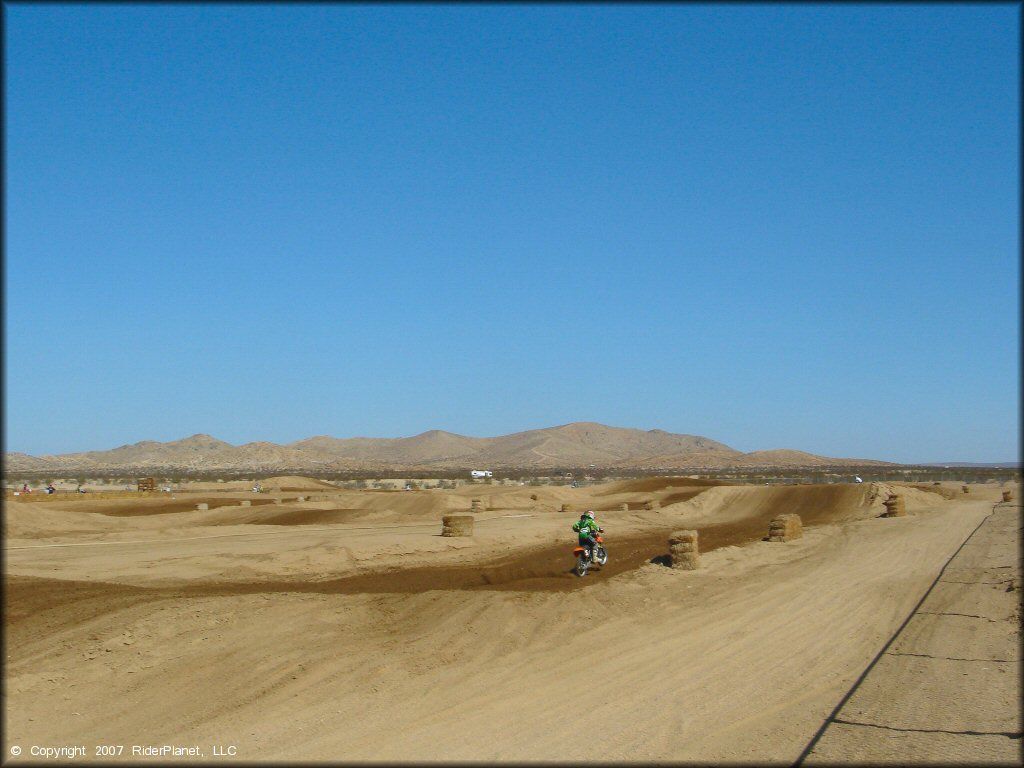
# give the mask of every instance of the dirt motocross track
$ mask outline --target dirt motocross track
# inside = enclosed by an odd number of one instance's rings
[[[1000,489],[979,487],[965,500],[918,488],[900,487],[911,513],[906,518],[878,519],[891,486],[733,486],[666,478],[574,489],[494,487],[468,538],[440,537],[440,515],[467,512],[476,489],[401,493],[328,491],[300,503],[281,490],[267,497],[177,493],[173,499],[5,504],[5,603],[7,710],[5,744],[199,744],[209,759],[214,744],[232,743],[243,761],[561,760],[574,758],[576,655],[595,653],[601,659],[604,694],[587,703],[588,718],[605,734],[607,760],[788,760],[796,758],[824,717],[921,595],[942,564],[992,507]],[[610,551],[609,563],[582,579],[571,574],[574,512],[558,512],[563,503],[596,510]],[[684,528],[699,530],[702,568],[689,573],[666,568],[669,532]],[[805,537],[785,544],[763,542],[770,519],[784,512],[801,514]],[[512,719],[530,739],[494,740],[492,722]]]

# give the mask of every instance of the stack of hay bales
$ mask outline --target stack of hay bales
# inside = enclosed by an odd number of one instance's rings
[[[441,535],[445,537],[457,537],[472,536],[474,519],[471,515],[445,515],[442,519],[442,530]]]
[[[208,503],[198,503],[196,506],[196,510],[201,511],[205,511],[209,509],[209,507]]]
[[[886,517],[897,517],[906,515],[905,501],[902,495],[896,494],[890,494],[884,503],[887,511],[881,516]]]
[[[240,506],[245,507],[250,507],[251,505],[251,501],[249,500],[244,500],[240,501]]]
[[[629,511],[629,507],[628,503],[623,503],[620,508],[622,512],[627,512]]]
[[[962,492],[965,494],[969,493],[969,486],[967,485],[963,485],[962,488]]]
[[[476,513],[483,511],[483,507],[482,500],[477,498],[471,499],[471,512]]]
[[[561,506],[560,511],[564,513],[568,513],[573,511],[572,505],[564,502]]]
[[[1002,490],[1002,502],[1010,502],[1013,498],[1013,494],[1012,490]]]
[[[660,509],[660,501],[656,500],[649,500],[644,503],[644,509],[650,511],[655,511]]]
[[[699,555],[698,532],[694,530],[680,530],[672,533],[669,542],[670,554],[672,569],[694,570],[699,567]]]
[[[768,534],[768,541],[773,542],[785,542],[802,537],[802,522],[800,516],[794,513],[786,513],[778,516],[771,521]]]

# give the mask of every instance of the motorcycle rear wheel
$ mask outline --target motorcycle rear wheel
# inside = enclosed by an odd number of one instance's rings
[[[577,557],[576,564],[574,570],[578,577],[582,577],[586,575],[589,567],[589,562],[585,555],[581,553]]]

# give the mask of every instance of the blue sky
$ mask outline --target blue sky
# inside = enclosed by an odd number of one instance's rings
[[[1015,460],[1019,457],[1020,5],[494,5],[130,5],[5,4],[4,450],[54,454],[206,433],[235,444],[258,440],[286,443],[315,435],[399,437],[434,429],[487,437],[581,420],[707,436],[743,451],[789,448],[825,455],[906,462]]]

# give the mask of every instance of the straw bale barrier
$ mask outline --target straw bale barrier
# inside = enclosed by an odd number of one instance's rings
[[[770,542],[785,542],[802,537],[802,521],[798,514],[792,513],[786,513],[776,517],[770,523],[767,540]]]
[[[442,519],[442,530],[441,535],[445,537],[453,537],[472,536],[474,519],[471,515],[445,515]]]
[[[672,569],[693,570],[699,568],[699,551],[698,532],[694,530],[680,530],[672,533],[669,540],[669,546]]]
[[[471,512],[479,512],[483,511],[483,505],[482,500],[478,498],[471,499]]]
[[[896,494],[890,494],[888,498],[883,502],[887,511],[881,516],[886,517],[897,517],[906,515],[905,501],[902,495]]]
[[[198,503],[196,506],[196,510],[201,511],[205,511],[209,509],[209,507],[208,503]]]
[[[629,507],[628,503],[625,503],[621,504],[620,508],[622,512],[627,512],[629,511]]]
[[[964,494],[968,494],[970,489],[969,490],[969,486],[965,485],[962,486],[962,491]]]
[[[1013,498],[1013,494],[1012,490],[1002,490],[1002,502],[1010,502]]]
[[[643,506],[644,510],[653,511],[660,509],[660,503],[657,499],[645,501]]]
[[[244,500],[240,501],[240,506],[245,507],[250,507],[251,505],[251,501],[249,500]]]
[[[564,502],[561,506],[560,511],[566,513],[574,511],[572,505]]]

